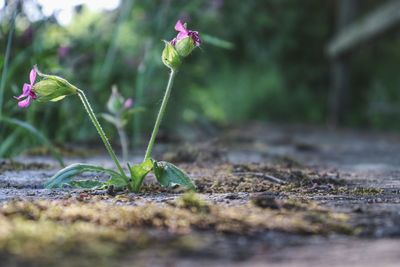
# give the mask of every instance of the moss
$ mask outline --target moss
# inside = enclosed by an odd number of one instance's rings
[[[384,193],[384,189],[378,188],[370,188],[372,187],[367,188],[361,187],[352,188],[345,186],[340,187],[332,188],[333,189],[329,190],[329,193],[341,195],[360,196],[373,196],[380,195]]]
[[[265,210],[250,204],[239,206],[212,205],[204,202],[195,195],[188,194],[177,200],[178,205],[162,205],[146,204],[139,206],[117,206],[110,203],[100,202],[81,202],[69,200],[59,201],[37,201],[33,202],[17,201],[6,204],[0,210],[4,220],[24,220],[42,222],[42,221],[61,222],[69,225],[77,223],[88,223],[117,230],[128,230],[133,228],[150,227],[161,229],[166,229],[171,232],[189,232],[195,229],[205,229],[205,230],[234,232],[244,234],[256,231],[271,230],[277,230],[287,232],[305,232],[326,234],[330,231],[326,224],[343,223],[334,219],[315,222],[306,219],[308,213],[327,214],[335,214],[311,202],[305,202],[293,208],[293,200],[283,201],[281,210]],[[198,211],[204,209],[206,206],[210,210],[206,213]],[[322,229],[318,232],[314,229]]]
[[[118,256],[122,244],[128,239],[125,237],[131,235],[130,240],[134,235],[138,236],[138,233],[127,233],[123,231],[97,225],[82,221],[71,224],[61,223],[56,221],[39,219],[40,220],[29,220],[22,216],[17,216],[10,219],[5,219],[4,217],[0,219],[0,249],[3,254],[8,254],[19,259],[19,260],[61,266],[74,266],[73,261],[86,262],[90,262],[85,266],[93,266],[92,264],[101,264],[101,266],[107,266],[109,261]],[[66,257],[68,257],[68,262],[64,262]]]
[[[204,247],[205,240],[194,237],[206,232],[212,236],[242,236],[251,237],[271,231],[277,231],[292,234],[307,234],[328,235],[332,233],[353,234],[348,224],[348,215],[336,213],[315,203],[303,199],[308,194],[315,195],[315,184],[323,186],[328,185],[323,193],[330,193],[339,188],[338,184],[329,180],[331,176],[308,169],[290,169],[279,166],[270,166],[259,164],[233,165],[227,164],[211,164],[202,162],[195,165],[180,164],[195,180],[200,193],[188,192],[172,201],[165,201],[165,195],[170,199],[176,196],[172,194],[161,194],[158,202],[153,201],[146,192],[151,192],[152,196],[157,195],[161,192],[175,193],[181,189],[170,190],[162,188],[149,178],[144,187],[144,194],[122,194],[117,191],[115,196],[87,191],[72,192],[66,199],[60,200],[13,201],[0,206],[0,255],[12,255],[19,260],[39,262],[43,264],[60,262],[67,257],[72,260],[87,261],[86,265],[110,266],[110,262],[123,256],[126,251],[131,254],[158,244],[162,249],[176,247],[186,250]],[[230,205],[219,201],[213,203],[205,201],[206,195],[217,193],[229,193],[237,196],[246,195],[240,200],[240,206],[234,199]],[[276,184],[262,177],[265,173],[285,181],[286,185]],[[160,246],[160,242],[165,235],[173,236],[173,241],[170,237]],[[247,195],[253,196],[248,202]]]
[[[126,251],[132,253],[133,247],[137,251],[160,243],[164,235],[172,235],[175,239],[165,241],[163,246],[186,249],[202,248],[204,242],[192,236],[205,231],[213,236],[217,233],[249,236],[270,231],[276,231],[294,234],[312,234],[325,235],[333,233],[352,234],[347,222],[349,217],[340,213],[335,213],[312,202],[295,199],[275,199],[275,196],[284,197],[283,190],[288,189],[292,190],[287,195],[300,190],[296,179],[308,180],[317,179],[323,176],[310,170],[291,170],[279,167],[274,168],[262,165],[252,165],[208,164],[186,165],[182,166],[195,180],[199,188],[199,193],[188,192],[171,202],[162,201],[158,205],[148,200],[145,195],[118,194],[114,196],[106,195],[97,195],[82,191],[64,200],[14,201],[3,204],[0,208],[0,255],[6,255],[7,259],[14,258],[20,261],[37,262],[39,266],[54,263],[62,266],[64,258],[69,257],[68,263],[79,261],[77,265],[90,266],[110,266],[110,263],[123,256]],[[212,203],[205,201],[202,193],[240,193],[270,192],[276,205],[272,208],[261,198],[248,201],[244,198],[240,205],[226,205],[220,202]],[[260,172],[276,176],[289,182],[286,186],[275,184],[255,174]],[[144,187],[144,192],[158,193],[172,191],[162,188],[154,182],[147,182]],[[137,199],[143,199],[147,201],[137,204]],[[154,230],[161,234],[154,237]],[[308,183],[302,189],[309,189]],[[23,170],[27,166],[19,165]]]
[[[323,173],[310,169],[287,168],[280,166],[271,166],[263,164],[214,164],[201,162],[195,165],[191,164],[180,164],[180,167],[187,171],[190,176],[194,179],[200,193],[208,193],[212,194],[221,193],[237,193],[280,192],[301,194],[330,193],[334,193],[334,190],[345,185],[345,181],[339,177],[338,173]],[[179,188],[171,189],[162,188],[159,184],[152,182],[146,182],[141,191],[147,193],[174,192],[174,193],[185,191]],[[277,183],[280,181],[284,183]]]
[[[366,188],[359,187],[352,189],[350,192],[350,194],[361,196],[379,195],[383,193],[384,193],[384,189],[378,188]]]
[[[191,191],[184,194],[176,201],[178,207],[185,208],[190,210],[193,212],[209,212],[209,205],[203,200],[199,197],[199,195]]]
[[[306,187],[315,185],[330,184],[337,186],[345,184],[344,180],[340,179],[338,173],[323,173],[310,169],[300,166],[293,167],[289,167],[280,165],[276,165],[272,166],[265,164],[240,164],[238,165],[233,165],[232,173],[237,176],[243,176],[255,178],[258,177],[271,181],[268,176],[273,177],[286,183],[294,187]]]
[[[256,192],[275,191],[279,190],[279,186],[268,181],[260,177],[255,177],[250,174],[238,175],[232,171],[233,166],[229,164],[217,164],[219,165],[202,163],[195,166],[187,164],[181,164],[178,166],[187,171],[189,175],[194,179],[200,193],[227,193],[250,192]],[[141,191],[146,193],[167,192],[183,192],[181,189],[166,189],[155,183],[146,182]]]

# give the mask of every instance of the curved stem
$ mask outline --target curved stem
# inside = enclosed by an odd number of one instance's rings
[[[150,158],[150,157],[157,134],[164,114],[167,103],[169,99],[173,83],[174,78],[176,73],[174,70],[171,70],[167,86],[163,100],[154,126],[148,145],[143,162]]]
[[[126,176],[117,158],[115,153],[112,148],[109,142],[107,137],[104,132],[93,111],[83,91],[79,89],[77,91],[80,98],[91,120],[98,132],[109,154],[113,160],[116,166],[123,177],[127,177]]]

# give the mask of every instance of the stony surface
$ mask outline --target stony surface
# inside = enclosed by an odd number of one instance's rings
[[[170,160],[186,170],[195,180],[200,189],[197,195],[183,194],[181,189],[168,190],[158,187],[150,174],[141,194],[118,192],[116,196],[109,196],[106,191],[89,191],[73,189],[45,190],[42,185],[60,167],[48,157],[28,156],[2,161],[0,166],[0,258],[6,266],[40,266],[44,265],[77,266],[183,266],[397,266],[400,259],[400,134],[369,133],[346,130],[336,131],[297,126],[249,125],[225,132],[212,142],[192,145],[159,145],[158,157]],[[68,163],[79,161],[112,167],[112,163],[104,155],[83,158],[68,157]],[[89,173],[82,177],[94,177]]]

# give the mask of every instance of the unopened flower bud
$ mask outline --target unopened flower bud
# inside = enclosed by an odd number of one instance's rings
[[[128,98],[124,103],[124,108],[127,109],[131,109],[129,108],[133,107],[134,102],[132,98]]]
[[[189,55],[196,47],[195,43],[191,37],[189,36],[187,37],[176,41],[175,48],[179,55],[183,57],[185,57]]]
[[[165,47],[162,53],[162,61],[164,64],[165,65],[172,70],[177,70],[179,67],[181,63],[181,59],[180,56],[174,47],[170,42],[165,41]]]
[[[47,75],[40,72],[35,65],[30,74],[30,83],[25,83],[23,86],[22,94],[17,97],[15,97],[18,101],[18,106],[21,108],[25,108],[29,106],[32,100],[36,100],[41,102],[52,101],[58,101],[62,99],[66,96],[77,93],[78,89],[66,80],[60,77],[52,75]],[[36,76],[38,75],[44,79],[36,82]]]
[[[54,101],[52,102],[58,101],[69,95],[76,94],[78,89],[66,80],[60,77],[51,75],[45,75],[43,79],[38,82],[34,84],[32,89],[37,96],[37,100],[41,102]]]
[[[119,113],[122,109],[124,105],[124,99],[120,93],[118,91],[117,87],[114,85],[112,88],[112,92],[109,99],[107,103],[107,108],[111,113],[115,114]]]
[[[175,38],[171,41],[171,43],[175,48],[178,53],[181,57],[185,57],[189,55],[195,48],[201,45],[201,40],[198,32],[196,31],[189,30],[187,29],[187,25],[178,20],[175,26],[175,30],[179,32]]]

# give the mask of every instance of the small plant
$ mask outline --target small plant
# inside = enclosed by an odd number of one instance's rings
[[[128,161],[129,148],[129,144],[125,129],[127,123],[132,115],[137,112],[142,110],[139,108],[134,108],[134,102],[132,98],[125,99],[118,91],[117,87],[114,85],[112,88],[112,92],[109,99],[107,103],[107,108],[109,113],[102,113],[101,115],[103,119],[110,123],[114,125],[117,130],[120,140],[120,145],[121,143],[123,161],[126,162]]]
[[[16,98],[20,108],[25,108],[29,106],[32,101],[46,102],[49,101],[58,101],[70,95],[77,95],[80,99],[83,105],[105,146],[117,169],[117,171],[99,166],[79,163],[70,165],[56,173],[46,184],[46,188],[53,188],[62,187],[66,185],[75,187],[88,188],[102,188],[112,186],[115,188],[126,188],[130,191],[136,192],[140,191],[145,176],[151,171],[153,171],[159,183],[165,187],[171,187],[177,185],[183,186],[189,189],[195,190],[196,186],[186,173],[171,163],[163,161],[158,161],[152,158],[151,155],[155,141],[170,95],[175,76],[184,58],[188,56],[196,47],[200,46],[201,42],[198,32],[189,30],[185,27],[187,26],[180,21],[175,24],[175,28],[178,32],[177,36],[170,42],[165,41],[165,47],[162,54],[162,61],[170,70],[170,74],[164,97],[142,162],[132,166],[127,164],[129,175],[127,175],[122,167],[89,102],[85,95],[84,91],[71,84],[66,80],[57,76],[44,74],[39,71],[36,66],[30,71],[30,84],[24,84],[22,94]],[[75,176],[88,171],[107,174],[111,177],[107,182],[103,182],[96,180],[91,180],[79,181],[73,180]],[[36,82],[37,75],[42,78],[40,81]]]

